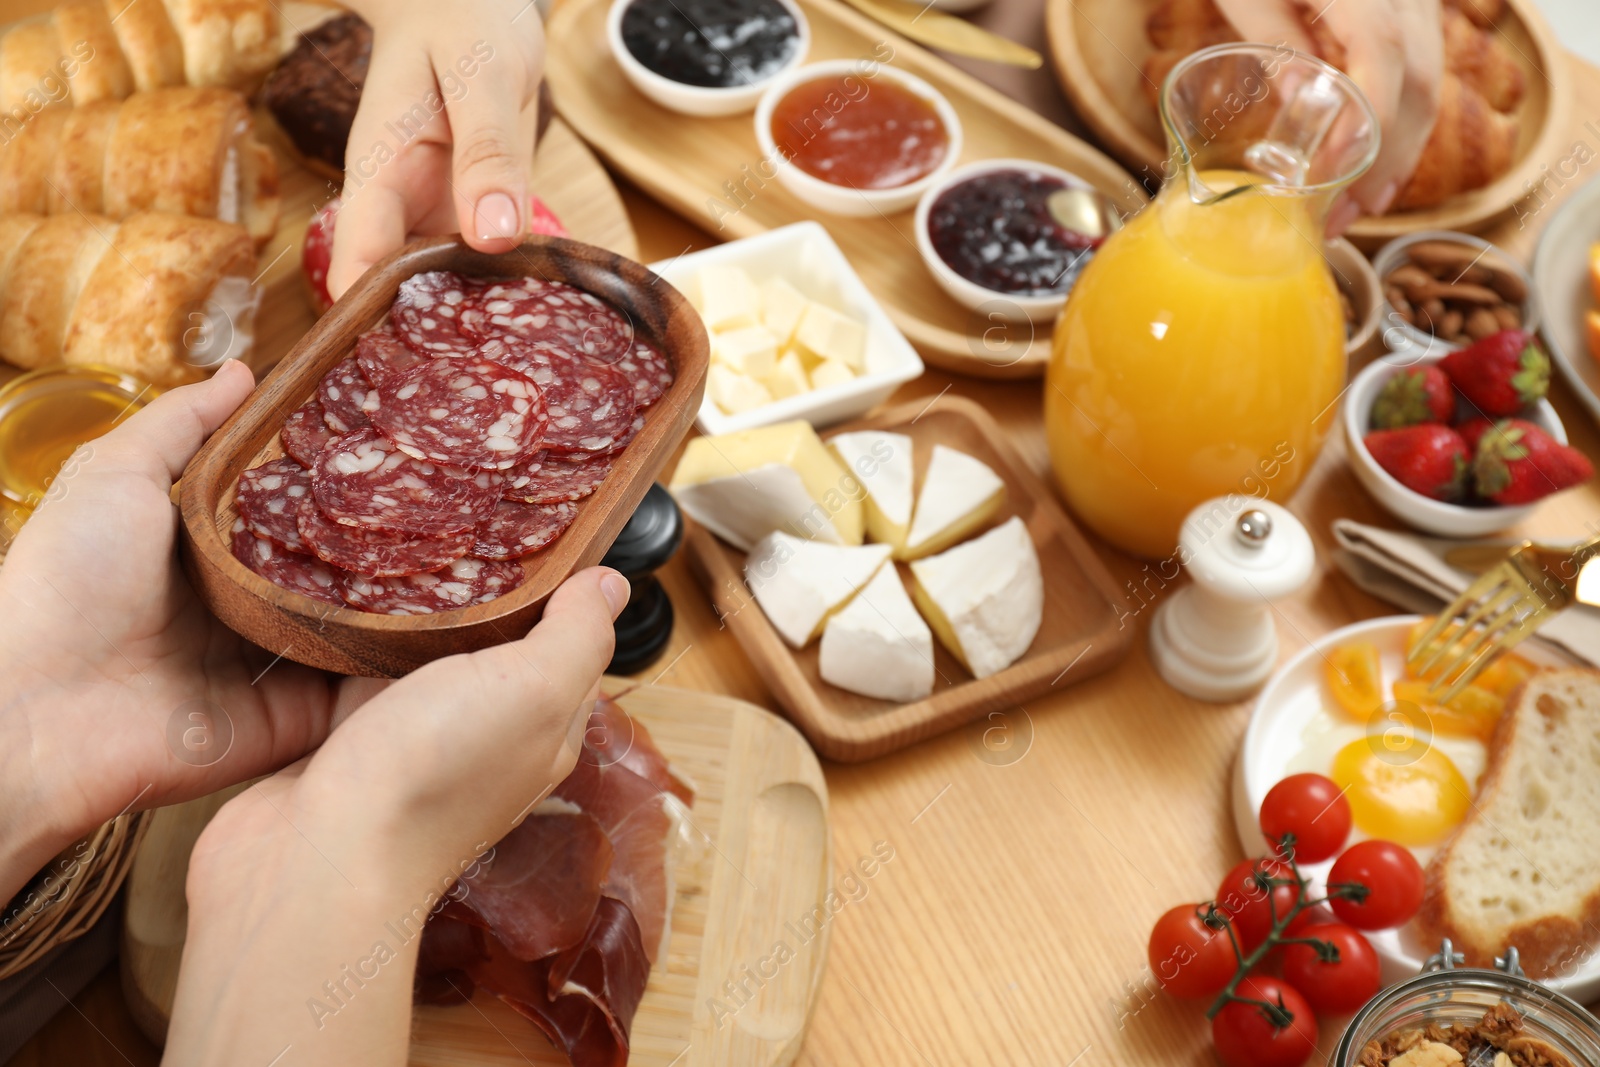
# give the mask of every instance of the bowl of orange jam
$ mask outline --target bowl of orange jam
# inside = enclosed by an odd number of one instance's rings
[[[954,166],[963,145],[960,121],[947,99],[925,80],[872,59],[832,61],[806,65],[776,79],[762,96],[755,113],[755,131],[763,156],[763,166],[790,192],[816,209],[836,215],[860,217],[894,214],[908,209]]]
[[[54,479],[79,447],[109,431],[154,398],[160,390],[115,368],[86,365],[44,367],[21,375],[0,387],[0,497],[15,507],[6,509],[8,514],[23,514],[40,504]]]
[[[1296,654],[1269,680],[1258,695],[1235,769],[1232,791],[1235,828],[1246,855],[1266,855],[1269,850],[1255,817],[1268,790],[1288,775],[1310,772],[1333,778],[1351,804],[1353,841],[1379,837],[1404,846],[1425,866],[1468,813],[1489,760],[1489,742],[1512,694],[1531,671],[1573,666],[1571,659],[1554,646],[1531,639],[1495,662],[1461,694],[1441,707],[1428,701],[1429,682],[1407,671],[1406,654],[1432,620],[1410,614],[1368,620],[1330,632]],[[1439,944],[1426,942],[1415,921],[1399,928],[1365,933],[1379,957],[1385,985],[1413,975]],[[1300,865],[1318,898],[1333,862]]]

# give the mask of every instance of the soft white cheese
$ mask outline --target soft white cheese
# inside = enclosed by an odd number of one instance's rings
[[[866,491],[866,525],[869,536],[875,541],[892,545],[897,552],[904,548],[912,516],[913,494],[913,441],[908,435],[879,431],[859,431],[834,435],[826,442],[847,470],[856,476]]]
[[[873,698],[903,703],[924,698],[931,692],[935,674],[932,633],[909,598],[893,563],[882,566],[876,574],[845,607],[826,621],[820,645],[819,666],[821,677],[830,684]]]
[[[904,558],[914,559],[940,551],[964,539],[981,527],[994,515],[1004,501],[1005,485],[990,467],[966,453],[937,444],[932,454],[905,544]]]
[[[889,547],[880,545],[850,547],[807,541],[782,532],[771,534],[755,545],[746,560],[745,579],[758,604],[786,642],[800,649],[820,633],[829,615],[845,606],[889,558]]]
[[[1042,620],[1043,584],[1037,552],[1021,518],[1014,517],[982,536],[938,555],[911,563],[916,603],[942,643],[978,678],[998,673],[1021,657],[1032,643]]]

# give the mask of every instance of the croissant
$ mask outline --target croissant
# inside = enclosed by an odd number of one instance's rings
[[[273,0],[64,0],[50,14],[12,26],[0,39],[0,117],[5,134],[52,105],[82,105],[174,85],[224,86],[253,92],[277,60],[279,52],[279,18]]]
[[[252,282],[256,259],[250,238],[240,226],[211,220],[151,213],[134,215],[122,221],[78,213],[56,216],[0,215],[0,357],[26,370],[58,362],[111,365],[164,388],[199,379],[224,358],[245,358],[251,353],[259,292]]]
[[[1509,113],[1517,107],[1525,92],[1524,72],[1498,37],[1474,24],[1469,18],[1458,10],[1447,8],[1443,14],[1444,56],[1446,69],[1458,76],[1464,84],[1478,91],[1495,110]]]
[[[1518,120],[1495,110],[1481,94],[1452,73],[1446,72],[1441,79],[1439,115],[1416,169],[1395,199],[1393,211],[1433,206],[1456,194],[1484,187],[1509,169],[1518,135]]]
[[[279,210],[277,162],[270,149],[256,138],[249,107],[239,94],[227,89],[178,87],[136,93],[124,100],[105,100],[74,109],[53,108],[36,115],[0,153],[0,212],[47,214],[86,212],[121,218],[137,212],[155,211],[242,222],[259,245],[275,232]]]
[[[1170,70],[1181,60],[1199,49],[1238,39],[1238,34],[1223,16],[1212,0],[1160,0],[1147,17],[1145,33],[1156,49],[1144,62],[1142,91],[1153,106],[1158,103],[1161,86]]]
[[[1443,6],[1448,10],[1462,11],[1477,27],[1484,29],[1492,28],[1499,19],[1505,8],[1505,0],[1444,0]]]

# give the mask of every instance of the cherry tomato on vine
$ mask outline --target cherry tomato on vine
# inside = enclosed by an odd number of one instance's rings
[[[1191,998],[1215,995],[1231,980],[1236,971],[1237,960],[1226,931],[1210,928],[1202,919],[1204,904],[1185,904],[1170,909],[1159,918],[1152,931],[1147,950],[1148,962],[1162,988],[1175,997]]]
[[[1282,978],[1303,995],[1316,1010],[1329,1013],[1353,1012],[1367,1002],[1378,990],[1380,983],[1380,964],[1375,951],[1362,933],[1342,922],[1307,926],[1295,936],[1327,942],[1337,949],[1338,959],[1332,962],[1323,960],[1316,946],[1300,943],[1285,945],[1283,951]]]
[[[1299,899],[1299,889],[1293,885],[1273,886],[1270,894],[1254,880],[1254,874],[1258,869],[1269,877],[1277,879],[1294,879],[1293,871],[1288,865],[1274,859],[1258,858],[1241,861],[1224,876],[1215,897],[1218,907],[1230,915],[1243,952],[1249,953],[1265,941],[1275,920],[1285,918]]]
[[[1294,917],[1284,931],[1284,937],[1289,938],[1303,936],[1303,931],[1307,926],[1334,923],[1339,921],[1326,904],[1319,903],[1311,907],[1305,908]]]
[[[1333,864],[1328,877],[1329,885],[1356,883],[1367,887],[1368,893],[1364,901],[1358,903],[1352,899],[1337,897],[1330,901],[1331,909],[1341,921],[1362,930],[1379,930],[1403,925],[1417,913],[1423,900],[1425,882],[1423,869],[1408,849],[1388,841],[1368,840],[1352,845]]]
[[[1281,1018],[1275,1019],[1262,1004],[1231,1000],[1212,1021],[1212,1037],[1218,1056],[1227,1067],[1299,1067],[1316,1051],[1318,1037],[1318,1026],[1310,1004],[1293,986],[1272,977],[1253,976],[1243,979],[1235,995],[1279,1006]]]
[[[1298,863],[1315,863],[1336,856],[1348,837],[1352,819],[1350,804],[1336,783],[1321,774],[1301,773],[1286,777],[1274,785],[1263,800],[1260,812],[1260,828],[1279,855],[1284,853],[1277,845],[1287,833],[1293,835],[1292,858]]]

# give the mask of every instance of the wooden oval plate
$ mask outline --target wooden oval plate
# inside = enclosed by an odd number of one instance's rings
[[[536,237],[512,252],[490,256],[472,250],[452,236],[411,244],[374,267],[300,340],[291,353],[201,450],[181,479],[182,559],[193,586],[218,618],[250,641],[292,660],[345,674],[397,677],[435,658],[518,639],[539,619],[545,600],[567,576],[601,559],[691,425],[702,398],[709,346],[699,315],[677,291],[640,264],[595,247],[559,238]],[[478,276],[534,275],[566,282],[603,298],[629,316],[639,334],[662,348],[674,361],[677,377],[670,389],[647,412],[646,425],[624,452],[598,491],[578,504],[578,518],[552,546],[521,560],[529,578],[518,589],[486,604],[427,616],[378,615],[323,603],[274,585],[239,563],[229,549],[234,490],[241,471],[282,454],[278,433],[286,416],[313,394],[322,375],[349,353],[358,335],[384,318],[400,283],[415,273],[448,269]]]
[[[1159,182],[1166,166],[1167,151],[1157,112],[1144,94],[1143,64],[1153,50],[1145,32],[1146,20],[1159,0],[1048,0],[1046,7],[1047,37],[1058,79],[1074,107],[1106,147],[1141,178]],[[1503,214],[1528,193],[1530,181],[1563,156],[1574,92],[1566,56],[1533,0],[1510,0],[1495,30],[1524,72],[1528,92],[1519,110],[1522,126],[1511,169],[1486,187],[1453,197],[1438,206],[1359,220],[1345,235],[1366,248],[1404,233],[1433,229],[1474,230]]]
[[[941,290],[918,255],[911,212],[865,218],[824,216],[760,173],[762,158],[750,113],[720,118],[691,118],[666,111],[633,89],[622,76],[606,42],[605,22],[610,0],[565,0],[548,22],[548,76],[557,110],[615,168],[674,210],[723,240],[745,237],[811,218],[822,222],[894,322],[929,363],[954,372],[989,378],[1016,379],[1042,375],[1050,350],[1049,327],[1012,326],[960,306]],[[1140,186],[1105,155],[927,51],[834,0],[799,0],[811,24],[810,62],[841,58],[885,61],[932,84],[949,100],[964,126],[962,161],[1012,157],[1038,160],[1073,172],[1111,197],[1124,212],[1137,211],[1148,199]]]

